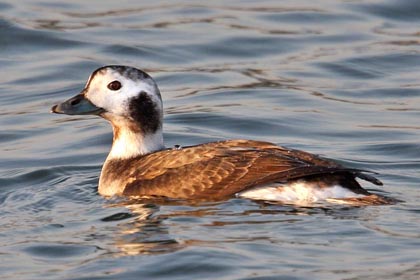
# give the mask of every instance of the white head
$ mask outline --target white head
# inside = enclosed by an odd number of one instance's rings
[[[163,148],[162,124],[163,114],[162,102],[159,89],[153,79],[146,73],[138,69],[126,66],[118,66],[112,65],[99,68],[92,73],[85,87],[80,94],[60,104],[56,105],[52,108],[52,112],[72,115],[91,114],[98,115],[110,121],[114,130],[114,139],[112,149],[107,159],[129,158],[159,150]]]

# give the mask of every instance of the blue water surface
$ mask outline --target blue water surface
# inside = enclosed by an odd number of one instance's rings
[[[230,1],[67,1],[7,0],[0,3],[0,126],[0,274],[3,279],[383,279],[417,279],[420,272],[420,178],[420,81],[420,6],[416,0]],[[154,77],[161,89],[165,108],[165,141],[167,146],[196,144],[216,140],[235,138],[264,140],[330,157],[352,167],[374,170],[384,183],[383,187],[364,185],[367,189],[404,201],[395,205],[364,207],[303,208],[238,199],[215,203],[136,201],[119,198],[105,199],[97,193],[98,175],[112,141],[111,128],[104,120],[93,117],[56,116],[49,113],[51,106],[78,93],[93,70],[107,64],[123,64],[142,68]]]

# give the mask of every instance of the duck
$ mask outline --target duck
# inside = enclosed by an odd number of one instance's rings
[[[321,203],[335,203],[353,205],[376,205],[391,204],[392,200],[384,196],[370,192],[361,186],[357,178],[379,186],[384,184],[369,171],[344,166],[333,160],[303,151],[284,147],[269,142],[243,139],[226,140],[186,146],[165,147],[162,128],[163,118],[163,106],[161,94],[156,82],[148,73],[134,67],[119,65],[107,65],[97,69],[90,75],[84,88],[79,94],[50,108],[53,113],[72,115],[96,115],[108,121],[113,129],[113,139],[110,151],[103,165],[99,178],[98,191],[100,195],[107,197],[118,196],[191,200],[225,200],[231,198],[239,198],[288,204],[307,205]]]

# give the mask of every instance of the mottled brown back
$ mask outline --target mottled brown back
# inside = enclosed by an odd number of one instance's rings
[[[357,170],[345,168],[335,162],[301,151],[288,149],[266,142],[243,140],[232,140],[210,143],[178,149],[169,149],[127,160],[110,160],[104,167],[103,174],[107,176],[106,180],[119,180],[126,185],[122,194],[140,196],[163,196],[173,198],[207,198],[216,199],[228,197],[243,190],[256,186],[275,182],[282,183],[302,178],[317,180],[321,174],[327,177],[330,175],[344,182],[344,186],[358,193],[368,193],[354,180],[356,176],[376,184],[382,184],[378,180]],[[128,178],[125,182],[120,178]]]

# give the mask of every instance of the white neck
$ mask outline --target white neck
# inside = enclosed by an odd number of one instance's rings
[[[122,126],[116,126],[113,124],[114,133],[114,137],[112,147],[110,152],[106,160],[115,159],[125,159],[134,157],[146,154],[160,150],[164,148],[163,137],[161,128],[152,134],[148,134],[144,135],[141,131],[135,130],[130,129],[130,127]]]

